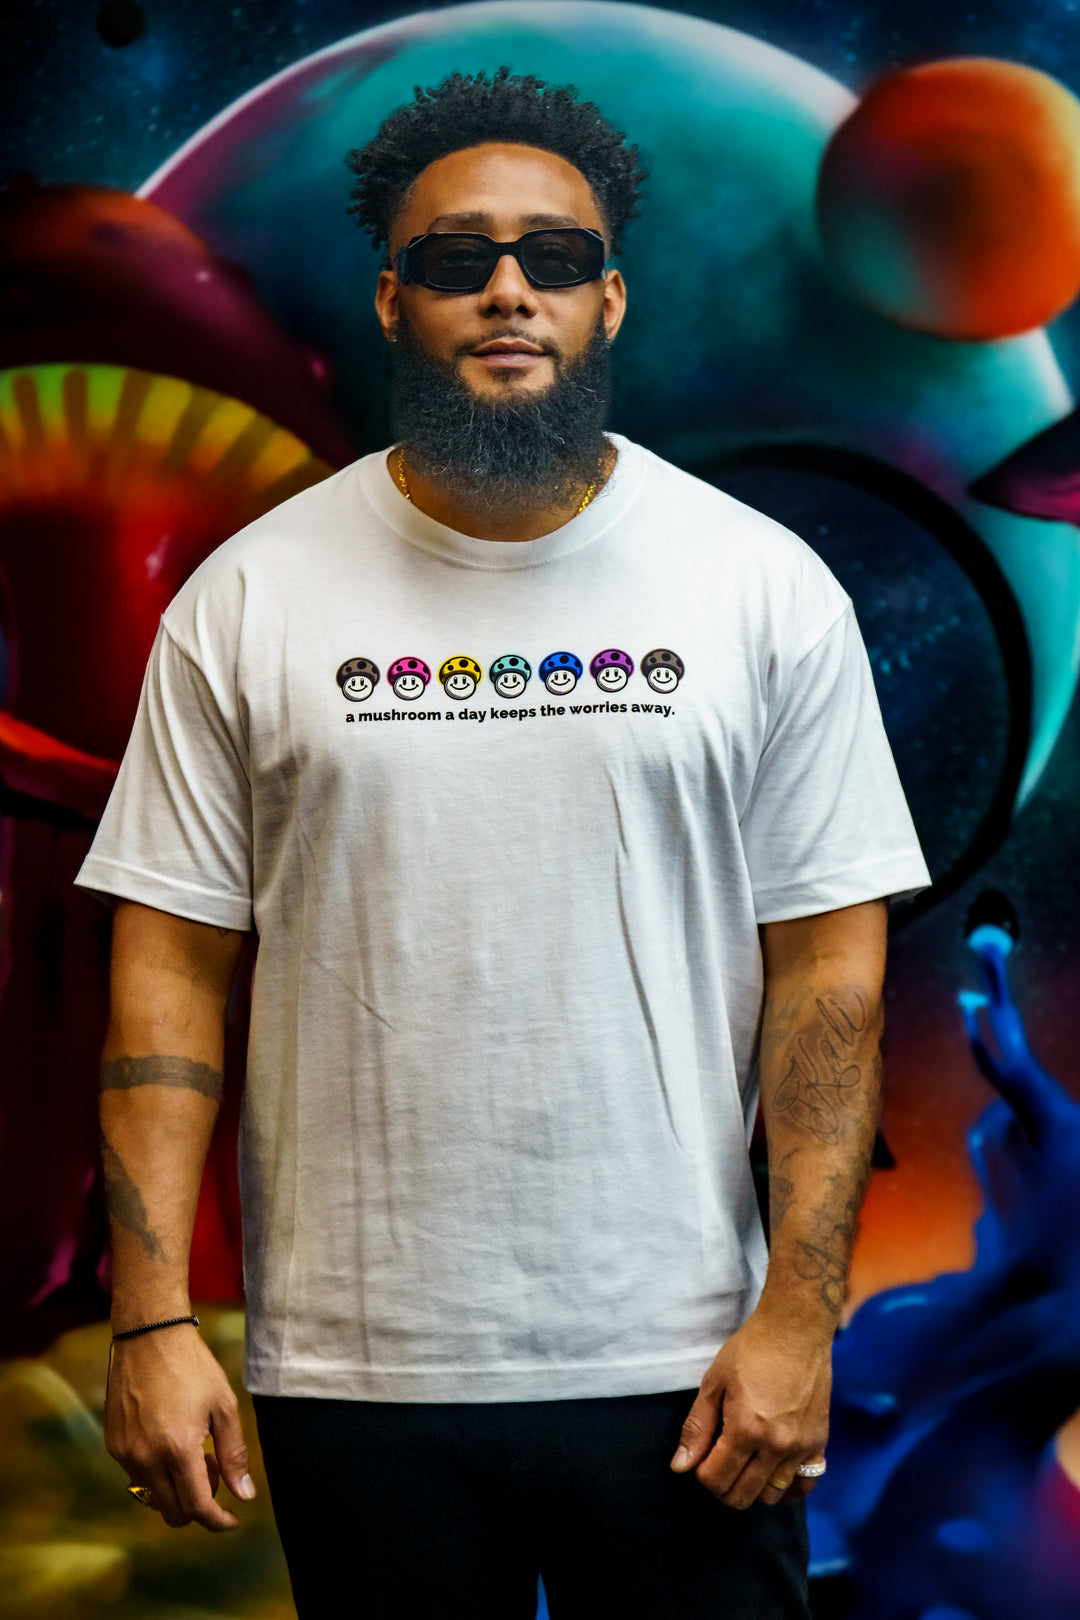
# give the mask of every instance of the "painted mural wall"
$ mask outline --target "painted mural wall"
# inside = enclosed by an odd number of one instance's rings
[[[170,1531],[131,1500],[101,1444],[108,1300],[94,1117],[97,1055],[105,1017],[108,915],[71,886],[121,757],[158,614],[206,552],[262,511],[384,441],[385,362],[370,302],[377,260],[346,214],[345,155],[421,82],[501,65],[579,87],[640,145],[653,177],[622,259],[631,309],[617,346],[615,428],[786,522],[820,552],[855,601],[891,740],[935,884],[892,918],[885,1111],[837,1363],[830,1473],[812,1497],[813,1591],[818,1620],[1062,1620],[1080,1614],[1080,1063],[1078,1040],[1080,525],[1080,30],[1070,4],[835,0],[721,0],[686,11],[597,0],[497,0],[409,12],[347,0],[29,0],[5,15],[0,108],[0,1204],[0,1617],[286,1617],[293,1612],[264,1488],[234,1537]],[[237,1381],[243,1325],[234,1147],[247,1015],[243,976],[231,1013],[227,1095],[200,1200],[191,1285],[212,1347]]]

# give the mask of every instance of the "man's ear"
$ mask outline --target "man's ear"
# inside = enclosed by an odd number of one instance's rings
[[[603,302],[602,310],[605,330],[609,342],[613,341],[620,327],[625,314],[627,297],[625,283],[620,270],[609,269],[604,283]]]
[[[375,297],[375,310],[385,338],[390,344],[395,341],[400,312],[400,284],[396,273],[391,269],[383,269],[379,274]]]

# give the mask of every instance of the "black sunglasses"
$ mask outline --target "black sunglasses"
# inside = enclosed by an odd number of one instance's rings
[[[497,242],[482,233],[432,232],[415,238],[394,257],[393,266],[401,282],[444,292],[465,293],[479,292],[487,285],[500,258],[508,254],[515,258],[530,284],[539,288],[561,288],[579,285],[606,275],[606,254],[602,234],[588,228],[569,227],[530,231],[514,242]]]

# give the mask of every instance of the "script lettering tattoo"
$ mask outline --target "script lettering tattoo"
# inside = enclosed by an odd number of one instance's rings
[[[797,1244],[794,1268],[797,1276],[805,1281],[821,1281],[820,1296],[824,1305],[835,1316],[839,1316],[846,1296],[847,1278],[846,1255],[842,1258],[819,1246],[804,1241]]]
[[[829,1191],[822,1204],[812,1210],[813,1234],[796,1243],[794,1263],[795,1274],[805,1281],[819,1281],[821,1301],[833,1315],[839,1315],[844,1302],[849,1266],[867,1174],[861,1161],[849,1171],[828,1176]]]
[[[195,1091],[215,1101],[220,1098],[224,1079],[222,1074],[209,1065],[181,1057],[171,1056],[148,1056],[138,1058],[124,1057],[103,1062],[101,1066],[101,1090],[124,1089],[153,1084]]]
[[[138,1237],[147,1253],[153,1259],[166,1260],[166,1254],[156,1234],[149,1223],[146,1207],[140,1192],[117,1153],[106,1137],[101,1135],[101,1155],[105,1181],[106,1204],[111,1218]]]
[[[816,998],[816,1008],[827,1031],[801,1032],[796,1038],[796,1052],[791,1055],[788,1071],[776,1090],[774,1101],[776,1110],[819,1142],[834,1143],[839,1140],[841,1121],[839,1103],[844,1093],[858,1087],[863,1076],[858,1064],[852,1061],[852,1049],[867,1025],[867,1010],[861,992],[852,991],[847,1007],[834,995]]]

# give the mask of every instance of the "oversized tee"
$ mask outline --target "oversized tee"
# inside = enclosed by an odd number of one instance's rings
[[[887,742],[851,601],[815,553],[786,529],[616,435],[617,468],[598,498],[565,526],[532,542],[494,543],[455,533],[407,503],[377,452],[291,499],[228,540],[195,573],[163,616],[119,779],[79,883],[191,919],[259,934],[249,1059],[241,1128],[248,1388],[261,1393],[407,1401],[554,1399],[692,1388],[757,1300],[767,1259],[746,1149],[756,1098],[763,974],[758,925],[917,890],[929,881]]]

